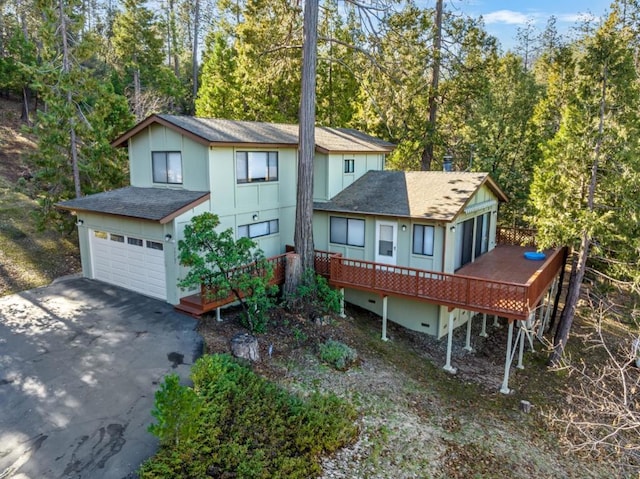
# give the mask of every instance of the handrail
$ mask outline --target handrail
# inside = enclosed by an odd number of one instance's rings
[[[492,314],[498,314],[515,319],[527,319],[531,302],[530,285],[424,270],[415,268],[381,264],[369,261],[349,259],[336,256],[330,258],[330,282],[336,286],[347,287],[372,291],[385,295],[392,294],[436,303],[455,308],[462,308]],[[555,260],[548,268],[549,272],[533,283],[539,288],[547,285],[542,280],[548,275],[557,274]],[[553,258],[560,257],[556,254]]]

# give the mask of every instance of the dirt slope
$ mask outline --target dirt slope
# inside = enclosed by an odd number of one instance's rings
[[[30,183],[21,177],[29,170],[26,160],[27,155],[35,151],[36,146],[32,138],[22,132],[22,125],[20,119],[20,102],[0,98],[0,296],[47,284],[57,277],[77,272],[80,268],[76,235],[66,235],[53,231],[37,231],[31,213],[37,209],[37,202],[30,194]]]

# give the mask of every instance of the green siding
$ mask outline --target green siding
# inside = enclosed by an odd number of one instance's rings
[[[425,333],[432,335],[436,335],[438,331],[438,316],[439,306],[434,304],[390,296],[387,301],[387,315],[388,319],[409,329]],[[350,303],[358,306],[382,316],[383,298],[379,295],[372,293],[351,289],[345,289],[345,300]]]
[[[314,201],[326,201],[330,199],[328,196],[328,159],[327,155],[316,153],[314,160],[314,186],[313,195]]]
[[[316,163],[326,163],[326,165],[316,165],[313,172],[323,176],[319,179],[314,178],[314,198],[319,201],[326,201],[331,199],[341,191],[365,174],[368,170],[383,170],[384,154],[350,153],[337,153],[339,154],[319,155],[316,158]],[[354,173],[344,173],[344,161],[347,159],[354,159]]]
[[[208,176],[208,147],[181,135],[177,132],[163,126],[154,124],[130,139],[129,144],[130,174],[130,181],[132,186],[145,187],[159,187],[182,188],[194,191],[209,191]],[[181,151],[183,179],[182,185],[170,185],[153,183],[152,168],[152,151]]]

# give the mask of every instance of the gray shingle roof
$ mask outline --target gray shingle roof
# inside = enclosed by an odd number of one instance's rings
[[[424,171],[409,172],[391,171],[370,171],[327,202],[314,202],[314,209],[321,211],[368,214],[408,217],[444,221],[451,221],[460,213],[471,196],[486,182],[501,200],[506,200],[504,194],[490,178],[487,173]]]
[[[221,144],[228,145],[233,144],[272,145],[298,147],[298,125],[284,124],[193,117],[163,114],[151,116],[131,129],[113,142],[113,146],[121,146],[125,144],[126,140],[151,124],[156,122],[182,130],[209,144]],[[396,145],[355,130],[340,128],[316,127],[316,148],[322,152],[388,152],[393,150]]]
[[[209,192],[180,190],[181,189],[152,188],[127,187],[57,203],[59,208],[75,211],[87,211],[157,221],[164,223],[168,222],[177,214],[186,208],[193,207],[209,198]]]

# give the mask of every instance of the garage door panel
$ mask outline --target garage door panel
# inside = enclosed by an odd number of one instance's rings
[[[112,234],[108,232],[97,232],[91,231],[91,239],[90,244],[94,278],[144,294],[166,300],[166,275],[164,257],[164,251],[147,247],[147,240],[139,237],[131,237],[131,241],[126,235]],[[158,242],[150,244],[165,246]],[[114,237],[117,241],[110,239]]]

